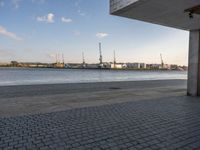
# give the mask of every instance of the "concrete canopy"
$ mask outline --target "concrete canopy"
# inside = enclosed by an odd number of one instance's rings
[[[200,28],[200,13],[199,15],[200,9],[200,0],[137,0],[139,1],[134,1],[130,4],[125,6],[119,9],[112,11],[113,10],[111,7],[111,14],[112,14],[129,18],[143,21],[152,23],[180,29],[187,30],[199,30]],[[197,12],[193,12],[194,9]]]

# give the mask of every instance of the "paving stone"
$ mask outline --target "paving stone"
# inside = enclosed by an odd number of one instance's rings
[[[159,99],[144,101],[140,101],[92,107],[82,108],[44,114],[22,116],[18,117],[0,118],[0,149],[68,149],[84,150],[85,149],[109,149],[113,150],[124,149],[136,150],[141,149],[152,150],[165,149],[169,150],[178,149],[186,150],[193,149],[200,149],[200,101],[194,100],[188,101],[184,96],[181,98],[173,98]]]

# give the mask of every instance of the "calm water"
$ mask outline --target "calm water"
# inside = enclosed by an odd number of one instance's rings
[[[34,69],[12,68],[0,68],[0,86],[9,85],[20,85],[41,84],[62,83],[73,83],[94,82],[99,82],[120,81],[129,81],[148,80],[152,80],[177,79],[186,79],[187,77],[187,72],[185,71],[128,71],[96,70],[73,70],[63,69],[65,70],[57,69]]]

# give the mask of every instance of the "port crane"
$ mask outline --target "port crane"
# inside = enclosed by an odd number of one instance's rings
[[[114,52],[114,66],[116,63],[116,58],[115,49]]]
[[[100,55],[99,59],[100,63],[99,66],[101,68],[103,68],[103,60],[101,47],[101,43],[99,43],[99,51]]]
[[[84,65],[85,63],[85,61],[84,52],[82,52],[82,61]]]
[[[116,58],[115,49],[114,51],[114,62],[113,62],[114,64],[114,68],[116,68]]]
[[[62,60],[63,66],[65,64],[64,55],[62,52]]]
[[[163,59],[162,54],[160,54],[161,62],[161,66],[162,70],[164,67],[164,63]]]
[[[82,67],[85,68],[86,66],[85,58],[84,53],[83,51],[82,54]]]

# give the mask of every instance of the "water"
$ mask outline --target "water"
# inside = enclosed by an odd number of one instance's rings
[[[83,70],[79,69],[75,70],[67,69],[46,69],[48,68],[43,69],[11,68],[0,68],[0,86],[11,85],[22,85],[43,84],[64,83],[77,83],[98,82],[123,81],[128,81],[155,80],[176,79],[186,79],[187,77],[187,72],[185,71],[134,71],[112,70]]]

